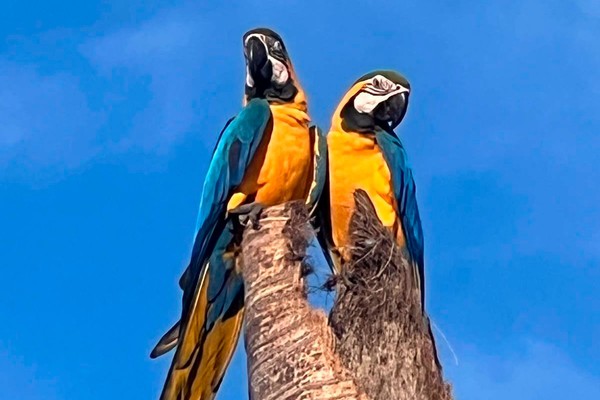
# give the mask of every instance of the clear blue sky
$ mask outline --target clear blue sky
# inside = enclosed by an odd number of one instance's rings
[[[458,365],[441,337],[438,341],[445,369],[459,399],[543,399],[590,398],[600,394],[600,185],[600,6],[596,0],[500,1],[345,1],[343,7],[326,1],[245,1],[233,2],[103,1],[23,2],[4,0],[0,16],[0,264],[3,285],[0,291],[0,399],[152,399],[160,391],[169,360],[150,361],[148,354],[158,337],[176,318],[181,304],[177,279],[188,258],[204,173],[219,129],[240,109],[244,78],[241,37],[245,30],[264,24],[282,33],[309,97],[312,116],[325,129],[340,96],[358,76],[381,67],[402,70],[413,86],[409,112],[399,131],[414,167],[425,230],[429,310],[455,351]],[[244,357],[238,351],[218,400],[246,398]]]

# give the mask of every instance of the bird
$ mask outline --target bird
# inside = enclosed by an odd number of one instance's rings
[[[364,75],[353,84],[340,101],[331,119],[331,127],[327,135],[328,181],[319,208],[327,212],[321,212],[323,220],[320,236],[328,251],[326,255],[335,273],[339,273],[345,261],[349,261],[349,227],[351,218],[355,210],[354,192],[359,189],[365,191],[374,206],[378,218],[394,237],[398,246],[407,250],[412,265],[417,286],[420,290],[422,310],[425,301],[424,278],[424,246],[423,231],[416,196],[416,187],[405,149],[394,129],[401,123],[407,112],[410,90],[410,85],[407,79],[397,72],[389,70],[377,70]]]
[[[244,291],[239,259],[240,225],[255,224],[262,208],[296,200],[304,201],[311,210],[315,209],[324,184],[326,143],[322,132],[315,126],[310,126],[306,95],[298,80],[285,45],[280,35],[267,28],[257,28],[244,33],[243,44],[246,67],[243,108],[236,116],[228,121],[220,134],[204,181],[190,260],[179,282],[183,292],[181,318],[159,341],[149,356],[156,358],[175,348],[175,353],[160,398],[164,400],[184,399],[203,400],[214,399],[221,383],[239,338],[244,316]]]

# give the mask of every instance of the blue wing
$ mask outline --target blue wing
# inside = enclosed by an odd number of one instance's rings
[[[313,177],[307,202],[312,216],[315,213],[324,188],[327,175],[327,143],[326,138],[321,129],[316,126],[312,126],[310,130],[313,146],[314,159],[313,164]]]
[[[250,101],[238,115],[228,123],[222,132],[212,157],[205,180],[197,219],[195,237],[190,263],[187,271],[182,279],[182,286],[184,290],[183,307],[182,315],[185,316],[198,288],[205,265],[217,243],[226,223],[225,219],[226,207],[231,191],[241,183],[247,167],[252,159],[264,132],[271,115],[267,100],[255,99]]]
[[[392,182],[408,250],[413,262],[418,266],[418,275],[421,292],[422,307],[424,307],[425,289],[424,262],[424,243],[422,226],[417,203],[416,194],[416,186],[413,177],[412,171],[408,164],[405,150],[401,142],[397,136],[379,129],[376,133],[376,140],[390,169],[392,177]]]
[[[268,101],[256,99],[249,102],[239,115],[229,120],[221,132],[216,144],[204,183],[194,236],[194,242],[190,262],[180,279],[180,287],[184,290],[183,299],[182,321],[185,325],[186,316],[190,314],[190,305],[198,296],[208,262],[215,266],[211,269],[208,295],[212,302],[221,289],[231,266],[229,262],[225,262],[219,255],[223,254],[232,237],[230,222],[225,220],[226,207],[231,190],[240,184],[245,171],[257,148],[271,115]],[[178,323],[161,338],[151,355],[152,358],[162,355],[177,345],[179,335],[183,327]],[[217,315],[223,304],[218,304],[210,309],[211,316]],[[229,296],[221,296],[222,300]]]
[[[330,213],[330,208],[328,172],[328,151],[326,134],[317,126],[313,126],[310,131],[313,135],[314,169],[313,180],[307,201],[315,230],[317,234],[309,240],[309,245],[307,252],[309,261],[315,269],[319,269],[319,258],[318,254],[322,254],[322,258],[325,262],[331,271],[336,271],[336,264],[330,251],[333,246],[330,238],[327,233],[331,232]]]
[[[182,319],[162,337],[150,356],[157,357],[173,348],[177,347],[160,399],[179,398],[183,396],[201,399],[214,398],[238,340],[243,314],[243,282],[235,268],[235,260],[230,247],[234,238],[232,222],[226,216],[226,208],[232,191],[239,186],[262,138],[271,116],[268,101],[255,99],[249,102],[237,117],[229,121],[221,133],[212,157],[205,180],[198,214],[190,263],[179,281],[183,291]]]
[[[320,250],[327,265],[333,273],[339,273],[341,270],[339,255],[333,250],[334,246],[331,235],[332,230],[331,221],[331,210],[329,184],[329,171],[327,137],[320,129],[316,128],[318,132],[317,141],[315,151],[316,156],[315,181],[313,185],[316,189],[313,197],[311,192],[311,213],[314,217],[314,222],[316,233],[316,240],[314,239],[309,242],[309,246],[316,252]]]

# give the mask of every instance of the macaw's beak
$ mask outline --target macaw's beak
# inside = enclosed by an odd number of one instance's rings
[[[391,97],[377,107],[374,113],[374,117],[383,128],[394,129],[401,123],[406,113],[408,100],[406,92],[402,92]]]
[[[247,41],[245,47],[245,52],[247,60],[249,73],[254,81],[258,83],[263,82],[267,83],[270,82],[272,74],[272,67],[268,57],[266,46],[258,37],[250,37]]]

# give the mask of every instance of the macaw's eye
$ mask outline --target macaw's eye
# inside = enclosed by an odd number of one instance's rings
[[[279,41],[275,41],[273,45],[273,50],[280,52],[282,51],[282,47],[280,42]]]
[[[375,88],[380,88],[380,82],[378,78],[374,78],[372,83]]]

